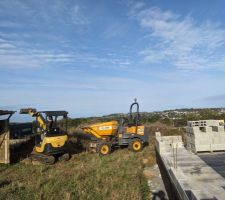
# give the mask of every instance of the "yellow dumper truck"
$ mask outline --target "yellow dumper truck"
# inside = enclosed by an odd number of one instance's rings
[[[145,144],[148,144],[149,136],[146,130],[145,126],[140,123],[139,105],[136,101],[130,105],[130,111],[128,119],[123,118],[119,121],[111,121],[102,123],[98,123],[87,126],[82,127],[82,130],[86,133],[91,135],[93,139],[90,144],[90,148],[94,148],[100,155],[105,155],[109,154],[114,147],[128,146],[131,151],[138,152],[142,150]],[[132,112],[135,105],[136,107],[136,112]]]

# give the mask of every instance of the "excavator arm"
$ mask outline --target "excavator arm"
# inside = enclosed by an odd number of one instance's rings
[[[47,125],[45,120],[41,113],[37,112],[37,110],[33,108],[24,108],[20,110],[20,114],[28,114],[33,117],[36,117],[36,119],[38,123],[40,128],[44,130],[47,130]]]

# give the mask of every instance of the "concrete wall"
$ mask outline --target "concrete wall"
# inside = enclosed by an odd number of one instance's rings
[[[156,138],[156,147],[160,154],[161,153],[165,153],[166,149],[166,146],[169,145],[172,147],[176,148],[182,146],[183,146],[182,137],[180,136],[161,136],[161,133],[160,132],[156,132],[155,134]]]
[[[182,137],[180,136],[161,136],[161,132],[157,132],[155,133],[156,139],[156,158],[165,187],[170,200],[189,200],[188,196],[187,195],[177,179],[174,174],[175,172],[173,171],[177,170],[175,154],[177,154],[178,153],[173,150],[178,150],[183,147]],[[172,159],[170,160],[164,160],[163,156],[161,155],[167,155],[168,152],[172,152],[174,154]],[[169,151],[168,150],[169,147]]]
[[[224,124],[224,120],[200,120],[198,121],[189,121],[187,122],[187,126],[193,127],[197,126],[197,127],[212,126],[223,126]]]
[[[225,131],[223,123],[224,123],[223,120],[203,120],[199,121],[190,121],[188,122],[188,126],[186,128],[186,133],[187,149],[196,153],[199,152],[209,151],[209,152],[225,150]]]

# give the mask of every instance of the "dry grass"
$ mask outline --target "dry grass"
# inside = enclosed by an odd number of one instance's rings
[[[70,161],[58,163],[52,166],[36,165],[20,163],[9,166],[0,165],[0,173],[1,177],[0,186],[0,199],[83,199],[142,199],[148,199],[149,192],[146,188],[147,183],[142,174],[143,163],[142,161],[143,157],[147,157],[152,153],[149,153],[150,147],[148,147],[142,152],[135,154],[125,149],[121,149],[117,150],[110,155],[105,157],[100,157],[96,154],[82,153],[73,156]],[[153,160],[150,160],[148,164],[152,164]]]
[[[12,165],[0,165],[0,199],[67,199],[83,199],[87,200],[116,199],[133,199],[138,200],[150,199],[150,193],[147,181],[143,175],[143,167],[155,165],[154,146],[154,134],[155,129],[161,129],[160,131],[164,134],[168,134],[172,129],[160,124],[154,124],[147,127],[150,132],[151,130],[150,145],[144,148],[143,152],[137,153],[130,152],[128,149],[118,149],[108,156],[100,157],[96,154],[83,152],[78,154],[74,154],[70,161],[66,162],[59,162],[52,166],[26,164],[22,162]]]

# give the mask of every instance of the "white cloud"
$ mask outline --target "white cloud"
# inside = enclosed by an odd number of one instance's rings
[[[42,28],[48,29],[54,26],[73,26],[80,30],[81,25],[85,25],[90,24],[90,19],[86,16],[81,7],[77,2],[73,1],[68,2],[63,0],[58,0],[51,3],[48,1],[34,1],[36,0],[26,1],[16,0],[12,1],[0,0],[0,27],[3,28],[28,28],[26,27],[38,28],[42,25]]]
[[[110,69],[123,70],[127,68],[132,63],[128,59],[122,56],[118,57],[115,55],[113,56],[109,55],[101,56],[94,54],[74,51],[52,50],[37,49],[30,47],[24,47],[17,42],[4,39],[0,38],[0,68],[14,68],[12,69],[20,68],[18,69],[25,68],[23,69],[35,68],[50,67],[48,68],[64,65],[70,65],[74,67],[82,68],[83,65],[86,68],[93,68]]]
[[[62,62],[65,63],[71,62],[73,58],[73,55],[66,53],[50,51],[42,50],[36,50],[32,48],[24,48],[19,46],[16,41],[11,41],[4,39],[0,38],[0,68],[26,68],[41,67],[45,66],[50,63],[50,64]]]
[[[135,86],[141,85],[142,89],[144,82],[140,81],[129,78],[123,77],[110,76],[100,75],[94,78],[93,75],[86,72],[86,71],[84,72],[69,73],[65,72],[58,75],[53,73],[51,77],[46,78],[45,75],[41,76],[34,76],[30,77],[25,75],[22,77],[15,77],[13,82],[6,82],[1,84],[0,87],[2,89],[31,89],[29,88],[36,89],[58,89],[62,90],[66,89],[68,90],[97,91],[103,91],[126,92],[131,90]]]
[[[72,23],[76,24],[77,25],[83,25],[90,24],[90,20],[82,14],[81,10],[79,5],[75,5],[72,9],[71,14],[72,19]]]
[[[15,46],[9,43],[0,43],[0,49],[10,48],[14,48]]]
[[[225,46],[225,29],[216,24],[206,20],[204,23],[197,23],[194,19],[189,16],[182,17],[169,11],[164,11],[157,7],[145,8],[141,7],[139,10],[135,7],[130,14],[131,17],[136,19],[143,28],[149,30],[151,38],[149,42],[149,47],[140,52],[145,62],[150,63],[157,63],[166,62],[180,69],[195,69],[218,68],[225,68],[225,60],[224,58],[225,54],[224,50],[220,50]]]
[[[145,4],[142,2],[129,1],[128,4],[131,8],[129,14],[130,15],[136,15],[137,12],[141,9],[145,7]]]

